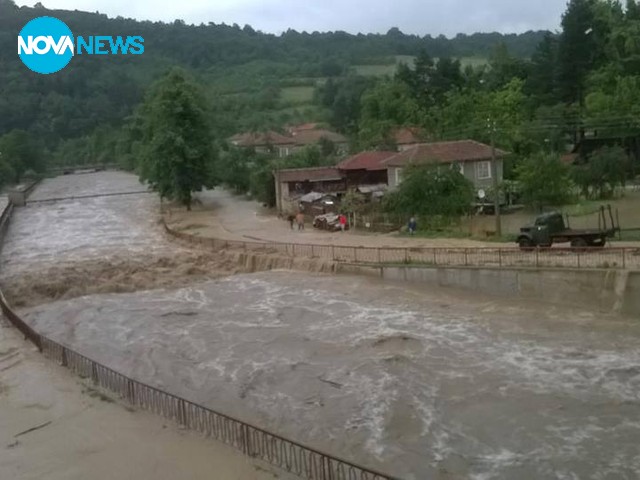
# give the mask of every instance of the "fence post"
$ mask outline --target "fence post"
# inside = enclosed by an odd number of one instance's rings
[[[335,250],[335,245],[332,244],[331,246],[331,250],[332,260],[335,261],[336,261]]]
[[[129,379],[127,382],[128,399],[130,403],[134,406],[136,405],[135,390],[135,386],[132,380]]]
[[[91,361],[92,367],[92,379],[95,384],[99,383],[98,382],[98,379],[97,364],[93,361]]]
[[[536,268],[539,268],[539,250],[537,247],[535,251],[536,252],[535,261],[536,259],[535,264]]]
[[[468,266],[468,250],[466,247],[464,250],[464,265],[467,266]]]
[[[379,265],[381,262],[382,264],[381,259],[381,250],[379,246],[377,249],[377,255]]]
[[[578,249],[577,252],[577,268],[580,269],[581,267],[581,262],[580,249]]]
[[[312,258],[315,258],[315,249],[313,243],[311,246],[311,253]]]
[[[63,345],[62,349],[61,362],[61,366],[66,367],[68,366],[67,349]]]
[[[622,265],[623,269],[626,269],[626,250],[624,247],[622,250]]]
[[[405,254],[404,263],[407,264],[409,263],[408,252],[408,248],[405,248],[404,251]]]
[[[182,426],[188,426],[188,421],[187,417],[186,404],[184,400],[180,398],[179,403],[179,413],[181,421]]]
[[[354,262],[357,263],[357,248],[355,247],[353,247],[354,255]]]
[[[437,266],[437,252],[436,248],[434,248],[432,249],[433,255],[433,265],[436,266]]]
[[[242,425],[243,439],[243,443],[244,453],[248,456],[253,456],[250,439],[249,433],[249,429],[248,425],[244,424]]]
[[[502,266],[502,250],[500,247],[498,250],[499,264],[500,269]]]

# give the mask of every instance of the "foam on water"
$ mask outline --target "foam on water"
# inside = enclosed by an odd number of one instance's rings
[[[488,316],[461,301],[456,309],[442,307],[438,294],[423,295],[418,302],[403,288],[385,285],[365,278],[327,277],[287,273],[271,273],[228,278],[175,291],[156,291],[83,298],[33,309],[27,316],[37,328],[66,341],[72,341],[105,363],[148,380],[150,373],[161,386],[293,436],[413,478],[444,471],[480,478],[531,478],[563,470],[569,475],[601,469],[623,474],[639,462],[636,446],[640,425],[630,421],[640,414],[638,328],[625,326],[626,336],[620,337],[610,326],[594,323],[589,331],[557,327],[523,308],[513,322],[519,325],[512,331],[501,329],[503,319],[495,312]],[[610,464],[604,443],[627,461]]]

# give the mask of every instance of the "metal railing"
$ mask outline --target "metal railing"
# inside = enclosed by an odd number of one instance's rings
[[[67,368],[78,376],[91,380],[97,387],[113,393],[136,408],[160,415],[189,429],[233,447],[250,457],[261,460],[302,478],[310,480],[400,480],[393,476],[367,468],[291,440],[250,424],[133,379],[91,359],[64,345],[37,333],[12,310],[0,290],[0,309],[9,321],[48,358]],[[0,247],[14,207],[10,206],[0,214]]]
[[[247,251],[277,253],[282,255],[324,259],[336,262],[375,265],[405,265],[451,267],[543,268],[600,269],[640,269],[640,248],[554,248],[522,250],[518,248],[496,248],[492,247],[470,248],[432,247],[370,247],[268,242],[251,242],[199,237],[172,229],[165,224],[165,229],[172,236],[192,243],[206,246],[216,249],[232,249]]]

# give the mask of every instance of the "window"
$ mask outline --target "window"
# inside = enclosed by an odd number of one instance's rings
[[[476,178],[479,180],[488,179],[492,178],[491,171],[491,162],[488,161],[476,162]]]
[[[402,182],[402,169],[400,168],[396,168],[395,171],[395,184],[398,185]]]
[[[280,147],[279,152],[279,157],[282,158],[289,156],[290,152],[288,147]]]

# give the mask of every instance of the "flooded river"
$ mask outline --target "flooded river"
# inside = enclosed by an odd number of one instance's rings
[[[21,312],[38,330],[123,373],[311,445],[408,479],[583,479],[636,479],[640,470],[640,322],[586,312],[464,295],[450,290],[414,288],[363,277],[325,276],[286,271],[233,276],[194,283],[184,287],[86,296],[25,309]],[[158,201],[149,195],[28,206],[17,211],[2,257],[2,269],[14,279],[43,262],[72,262],[113,255],[167,255],[175,245],[165,239],[155,220]],[[51,180],[69,182],[38,187],[74,192],[91,182],[119,190],[136,180],[123,174],[106,173]]]

